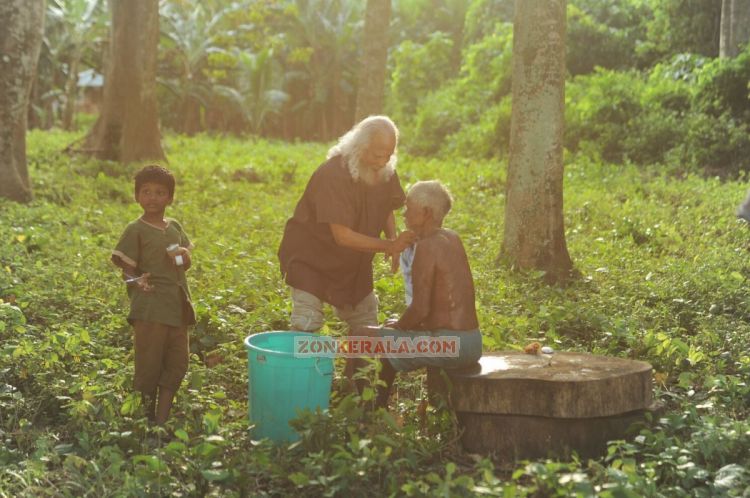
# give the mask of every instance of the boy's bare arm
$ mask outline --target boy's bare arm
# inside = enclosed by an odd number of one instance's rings
[[[123,278],[124,280],[131,277],[135,276],[136,268],[126,263],[118,256],[113,254],[111,257],[111,262],[123,270]]]
[[[417,244],[413,262],[412,271],[413,296],[412,301],[394,327],[401,330],[419,330],[423,322],[430,316],[431,295],[433,290],[436,260],[436,247],[428,241],[424,241]]]
[[[122,269],[122,279],[126,281],[135,277],[142,277],[135,281],[136,285],[142,290],[146,292],[153,290],[153,286],[148,282],[149,273],[145,273],[141,275],[136,275],[137,269],[133,266],[126,263],[119,257],[112,254],[111,259],[112,263]]]

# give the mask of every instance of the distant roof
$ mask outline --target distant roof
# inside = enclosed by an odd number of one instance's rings
[[[79,87],[102,87],[104,80],[102,75],[96,72],[92,69],[88,69],[78,73],[78,83],[77,83]]]

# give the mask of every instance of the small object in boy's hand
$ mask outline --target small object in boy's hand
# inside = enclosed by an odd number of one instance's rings
[[[527,354],[539,354],[541,348],[541,344],[537,342],[533,342],[524,347],[524,352]]]
[[[139,276],[133,276],[125,274],[123,275],[127,278],[123,281],[128,285],[134,282],[142,291],[147,292],[153,290],[153,286],[149,283],[148,278],[150,277],[150,273],[144,273]]]
[[[182,266],[184,263],[182,256],[178,252],[181,247],[177,244],[171,244],[166,248],[167,252],[170,256],[174,258],[175,265]]]

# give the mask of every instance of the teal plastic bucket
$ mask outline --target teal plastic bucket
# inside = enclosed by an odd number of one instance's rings
[[[317,341],[329,341],[330,337],[295,331],[272,331],[250,335],[244,341],[248,356],[248,412],[250,423],[254,425],[251,436],[256,439],[268,438],[275,442],[292,442],[299,439],[299,435],[289,425],[289,420],[297,417],[299,409],[328,409],[333,371],[333,357],[302,357],[295,355],[295,337],[313,338]]]

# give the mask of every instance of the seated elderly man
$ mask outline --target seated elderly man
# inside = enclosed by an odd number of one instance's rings
[[[407,371],[422,367],[461,368],[476,363],[481,356],[482,343],[475,306],[475,294],[472,275],[462,241],[454,231],[442,227],[442,222],[452,205],[452,199],[446,188],[438,181],[421,181],[412,186],[406,200],[405,223],[418,237],[411,269],[412,289],[412,300],[398,321],[388,324],[392,328],[366,327],[354,331],[353,335],[395,339],[412,338],[412,344],[417,344],[419,339],[457,338],[457,355],[449,356],[437,349],[434,355],[417,357],[406,354],[388,355],[382,358],[381,380],[385,381],[386,387],[379,387],[376,406],[386,407],[396,371]],[[356,365],[362,365],[362,360],[348,362],[347,374],[351,375]]]
[[[368,325],[377,325],[378,302],[373,290],[372,260],[376,252],[384,252],[392,257],[395,272],[399,253],[413,242],[415,235],[407,231],[397,235],[393,211],[403,205],[405,197],[395,169],[398,131],[394,123],[386,116],[371,116],[358,123],[329,150],[327,160],[312,175],[292,217],[287,222],[278,253],[282,275],[291,289],[293,306],[290,323],[291,330],[316,331],[324,324],[323,303],[332,304],[338,316],[352,328]],[[384,231],[386,239],[379,238]]]

